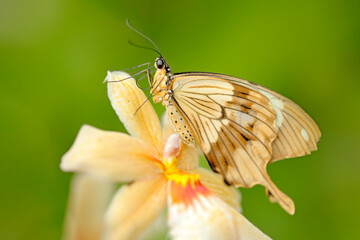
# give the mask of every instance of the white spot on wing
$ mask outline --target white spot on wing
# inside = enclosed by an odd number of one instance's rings
[[[284,117],[281,111],[284,108],[283,103],[282,101],[271,94],[267,92],[259,90],[259,92],[260,92],[267,97],[270,101],[275,111],[277,116],[276,121],[276,129],[278,130],[282,125],[282,123],[284,119]]]
[[[242,120],[244,120],[250,124],[253,124],[254,122],[254,118],[251,116],[245,113],[241,112],[237,112],[235,113],[238,118],[239,118],[238,122]]]
[[[304,129],[302,129],[301,132],[301,134],[305,141],[309,141],[309,136],[306,130]]]

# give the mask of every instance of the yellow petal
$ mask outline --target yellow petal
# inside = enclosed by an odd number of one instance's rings
[[[110,180],[123,182],[145,178],[154,174],[160,172],[161,163],[156,153],[157,151],[146,143],[139,139],[134,138],[122,133],[102,130],[86,125],[84,125],[81,129],[71,149],[64,155],[60,166],[62,170],[67,171],[83,172],[102,177]]]
[[[139,181],[127,186],[122,187],[115,196],[108,210],[106,220],[106,233],[104,239],[108,240],[131,239],[138,239],[146,234],[147,231],[155,221],[161,214],[165,208],[166,204],[167,181],[162,174],[160,174],[146,181]]]
[[[172,239],[179,240],[206,240],[216,240],[220,239],[224,240],[257,239],[270,239],[252,224],[243,216],[238,212],[200,184],[185,187],[172,181],[170,187],[169,195],[168,222],[170,229],[170,235]]]
[[[99,240],[103,232],[105,212],[114,191],[114,185],[107,182],[104,182],[87,175],[79,174],[74,176],[71,185],[70,194],[64,227],[64,231],[63,240]]]
[[[183,142],[182,141],[181,150],[181,151],[177,159],[178,159],[178,168],[182,170],[191,170],[197,168],[199,164],[199,159],[201,152],[201,151],[197,144],[192,145],[188,145]],[[174,133],[176,132],[169,118],[167,113],[164,113],[162,117],[163,135],[163,142],[166,143],[168,138]]]
[[[129,133],[134,136],[143,140],[155,146],[159,153],[162,153],[163,148],[162,143],[160,122],[156,113],[150,102],[148,100],[138,111],[138,109],[146,100],[145,94],[137,87],[134,79],[129,77],[131,76],[124,72],[117,71],[115,72],[108,72],[106,79],[108,87],[108,95],[111,102],[112,106]],[[130,78],[123,81],[117,82],[111,82],[114,81],[118,81],[126,78]]]
[[[189,172],[197,174],[200,176],[200,180],[203,185],[214,193],[224,201],[238,211],[241,211],[241,206],[240,204],[241,200],[241,196],[239,190],[234,187],[226,185],[222,176],[209,170],[202,168],[198,168],[191,171]]]
[[[168,113],[166,112],[162,114],[161,121],[162,126],[163,140],[163,145],[165,145],[167,141],[167,140],[170,136],[176,132],[177,131],[175,131],[170,119],[169,120]]]

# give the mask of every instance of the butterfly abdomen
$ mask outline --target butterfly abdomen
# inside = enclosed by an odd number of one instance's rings
[[[178,132],[184,143],[189,144],[193,144],[194,142],[194,137],[191,130],[183,117],[184,116],[181,116],[175,107],[169,102],[168,101],[167,107],[168,115],[171,120],[175,131]]]

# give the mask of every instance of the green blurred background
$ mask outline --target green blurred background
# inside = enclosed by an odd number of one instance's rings
[[[133,24],[157,43],[174,72],[191,71],[205,71],[222,73],[244,78],[266,86],[292,99],[305,109],[319,125],[323,135],[317,152],[305,157],[277,162],[268,167],[271,177],[284,192],[294,199],[296,206],[296,215],[290,216],[277,205],[269,203],[262,187],[242,190],[244,215],[258,227],[274,239],[359,239],[360,167],[359,121],[360,59],[360,21],[359,1],[331,1],[327,0],[305,1],[201,1],[145,1],[54,0],[42,1],[0,0],[0,127],[1,131],[0,156],[1,171],[0,210],[0,239],[60,239],[71,175],[59,169],[60,158],[70,147],[81,125],[86,123],[103,129],[125,131],[111,107],[106,92],[106,85],[102,83],[108,69],[122,69],[153,60],[157,57],[153,52],[128,46],[128,39],[138,43],[149,44],[125,26],[125,18],[130,18]],[[159,113],[163,110],[162,105],[157,105]]]

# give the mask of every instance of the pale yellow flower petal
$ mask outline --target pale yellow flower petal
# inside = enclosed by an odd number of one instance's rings
[[[181,151],[178,157],[178,168],[182,170],[191,170],[197,168],[199,164],[199,157],[201,153],[201,150],[196,143],[193,145],[188,145],[183,142],[182,141],[181,150]],[[163,142],[166,143],[169,136],[176,132],[167,114],[167,112],[165,112],[162,117],[163,138]]]
[[[137,137],[154,146],[155,146],[159,153],[162,153],[163,147],[161,136],[161,127],[159,119],[149,100],[138,110],[139,107],[146,101],[146,97],[142,90],[137,87],[134,79],[129,77],[131,76],[124,72],[118,71],[113,72],[109,72],[106,78],[108,89],[108,95],[111,102],[112,106],[129,133],[133,136]],[[117,82],[111,82],[121,80],[126,78],[130,78],[123,81]]]
[[[163,144],[165,145],[169,136],[170,136],[176,132],[172,124],[170,119],[169,119],[167,111],[165,112],[164,112],[161,118],[162,130]]]
[[[149,228],[141,238],[140,236],[140,240],[170,240],[168,237],[169,227],[168,229],[167,222],[167,215],[165,211],[164,210],[156,220],[154,220],[154,221]]]
[[[136,180],[145,178],[161,171],[161,162],[158,160],[157,151],[141,140],[119,132],[105,131],[87,125],[83,125],[71,149],[62,157],[61,168],[64,171],[71,171],[87,173],[115,181],[123,182]]]
[[[224,202],[214,194],[199,184],[183,186],[172,182],[169,193],[168,222],[170,229],[170,235],[172,239],[179,240],[216,240],[220,239],[225,240],[251,240],[270,239],[252,224],[243,216],[233,208]]]
[[[113,184],[99,180],[84,174],[77,174],[72,180],[69,199],[64,227],[64,231],[63,240],[99,240],[102,234],[104,223],[105,212],[115,188]]]
[[[224,201],[238,211],[241,211],[241,195],[239,191],[234,187],[226,185],[222,176],[209,170],[202,168],[198,168],[188,172],[197,174],[200,176],[200,180],[203,185],[214,193]]]
[[[155,221],[161,214],[165,208],[166,204],[167,181],[163,175],[160,174],[146,181],[138,181],[130,185],[122,187],[115,196],[108,211],[106,219],[107,222],[106,227],[105,240],[138,239],[143,236]]]
[[[178,157],[178,168],[182,170],[191,170],[197,168],[199,165],[199,161],[201,153],[201,151],[199,147],[195,144],[192,146],[182,143],[182,149]]]

